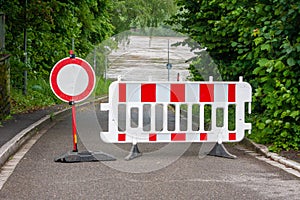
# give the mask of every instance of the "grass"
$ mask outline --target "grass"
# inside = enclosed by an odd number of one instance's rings
[[[58,104],[62,104],[63,102],[57,98],[51,89],[49,82],[42,78],[38,78],[40,79],[28,80],[27,95],[23,94],[22,90],[14,88],[11,88],[11,114],[16,114],[29,112],[40,109]],[[97,82],[94,91],[95,96],[100,96],[108,94],[108,89],[111,82],[110,80],[105,81],[103,78],[97,77]]]
[[[21,90],[17,88],[11,88],[11,114],[25,113],[31,111],[39,109],[57,104],[60,102],[56,99],[54,94],[53,94],[49,84],[45,79],[41,78],[36,78],[38,79],[30,79],[28,80],[27,91],[26,95],[23,94],[22,90]]]
[[[108,94],[109,87],[112,82],[111,80],[106,80],[102,78],[98,78],[97,80],[98,80],[96,84],[94,92],[95,94],[95,96],[101,96],[107,94]]]

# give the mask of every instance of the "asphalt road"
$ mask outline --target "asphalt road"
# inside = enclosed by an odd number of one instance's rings
[[[104,112],[99,113],[99,105],[78,109],[78,132],[81,139],[79,143],[79,150],[103,151],[117,157],[117,161],[101,162],[69,163],[60,163],[54,162],[54,158],[72,149],[71,119],[70,115],[56,120],[56,124],[50,128],[39,131],[44,133],[20,161],[0,192],[0,199],[240,199],[284,199],[295,200],[300,198],[300,179],[282,170],[272,166],[255,158],[239,148],[239,144],[226,146],[230,152],[238,157],[237,159],[227,159],[218,157],[200,156],[198,151],[206,147],[199,144],[175,144],[171,145],[153,144],[144,144],[139,146],[144,155],[132,161],[126,161],[122,158],[128,154],[131,145],[121,145],[103,144],[99,138],[99,129],[105,129],[106,116]]]

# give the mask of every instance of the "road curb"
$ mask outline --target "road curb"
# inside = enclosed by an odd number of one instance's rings
[[[270,152],[269,151],[267,147],[263,145],[254,143],[254,142],[247,138],[245,138],[240,142],[252,150],[264,156],[284,165],[300,172],[300,163],[294,161],[278,155],[278,154]]]
[[[17,135],[7,142],[1,147],[0,148],[0,167],[1,167],[9,160],[11,156],[15,154],[25,142],[26,142],[42,128],[48,123],[52,120],[53,117],[59,117],[64,115],[68,113],[67,112],[71,110],[71,107],[69,107],[51,114],[49,114],[45,116],[36,122],[32,124],[18,133]],[[78,104],[78,108],[86,106],[92,103],[100,102],[106,100],[107,96],[103,97],[101,97],[92,101],[83,103],[82,104]]]

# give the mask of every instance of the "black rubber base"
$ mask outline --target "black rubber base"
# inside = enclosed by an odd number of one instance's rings
[[[89,152],[91,151],[76,152],[70,151],[54,159],[55,162],[69,163],[80,162],[88,162],[107,161],[114,161],[117,159],[112,156],[108,154],[101,152]]]
[[[125,160],[126,160],[128,161],[138,157],[142,156],[142,154],[139,150],[137,144],[133,145],[130,151],[130,153],[126,158],[125,156]]]
[[[237,158],[236,156],[229,153],[226,149],[223,144],[216,143],[216,144],[213,148],[208,154],[208,155],[213,156],[228,158],[233,159]]]

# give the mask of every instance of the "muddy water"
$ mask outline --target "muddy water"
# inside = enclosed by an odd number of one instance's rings
[[[189,47],[183,46],[173,46],[171,45],[177,42],[182,41],[186,38],[180,37],[153,37],[151,38],[147,36],[130,36],[128,45],[120,44],[118,50],[112,52],[109,56],[109,68],[106,77],[114,79],[121,75],[122,80],[133,81],[145,81],[149,80],[156,81],[168,81],[168,70],[166,66],[168,62],[168,40],[169,42],[169,58],[173,68],[169,70],[169,81],[176,81],[179,72],[181,80],[186,80],[189,75],[188,66],[190,65],[185,61],[194,56]]]

